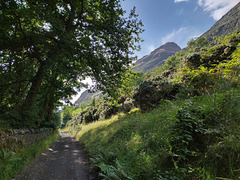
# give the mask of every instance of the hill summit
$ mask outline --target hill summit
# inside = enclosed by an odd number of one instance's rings
[[[176,43],[172,42],[168,42],[153,51],[148,55],[147,55],[136,61],[136,65],[134,68],[135,71],[141,71],[145,73],[148,70],[150,70],[155,67],[160,67],[165,61],[168,57],[173,55],[177,52],[181,50],[181,49]]]

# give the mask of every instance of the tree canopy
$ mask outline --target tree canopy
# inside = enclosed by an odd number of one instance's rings
[[[8,126],[14,126],[18,127],[23,126],[37,127],[46,126],[54,126],[53,115],[54,109],[59,103],[59,99],[66,99],[82,86],[81,80],[90,77],[95,81],[98,88],[112,95],[121,84],[123,75],[129,70],[133,52],[140,47],[134,44],[140,41],[139,35],[142,31],[142,23],[138,20],[134,8],[128,17],[125,16],[125,11],[122,9],[120,0],[13,0],[1,0],[0,3],[0,33],[0,97],[1,101],[0,108],[1,113],[0,122]]]

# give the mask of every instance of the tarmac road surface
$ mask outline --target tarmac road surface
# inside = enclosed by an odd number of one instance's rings
[[[57,141],[44,152],[31,164],[27,167],[25,169],[20,175],[15,178],[15,180],[95,180],[99,179],[96,174],[98,174],[93,169],[88,161],[88,159],[84,150],[77,141],[72,135],[65,131],[61,131],[60,136]]]

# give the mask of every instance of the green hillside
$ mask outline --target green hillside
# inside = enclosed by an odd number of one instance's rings
[[[239,119],[240,107],[240,32],[224,37],[228,32],[238,32],[238,26],[231,26],[239,18],[233,15],[239,13],[238,5],[219,21],[203,36],[188,43],[188,48],[168,57],[160,67],[154,67],[150,72],[138,76],[140,80],[132,91],[122,91],[123,95],[114,106],[109,105],[106,100],[101,102],[74,116],[67,124],[67,129],[77,137],[80,143],[84,144],[91,156],[91,160],[99,169],[99,175],[106,179],[157,179],[161,180],[196,179],[240,179],[240,173],[240,145],[239,141],[240,133],[240,123]],[[145,56],[138,64],[145,68],[154,64],[150,61],[143,61],[149,57]],[[222,38],[216,38],[215,47],[208,40],[211,35],[217,35]],[[125,89],[130,84],[128,79]],[[149,56],[154,57],[154,52]],[[161,47],[159,52],[163,52]],[[211,32],[219,32],[217,34]]]
[[[166,60],[167,64],[145,77],[145,81],[135,88],[131,96],[134,107],[126,111],[121,108],[124,103],[119,99],[119,106],[115,106],[115,111],[107,110],[108,113],[112,112],[112,118],[100,121],[88,121],[90,117],[94,118],[98,111],[90,110],[83,121],[76,118],[68,122],[67,129],[77,137],[80,143],[84,144],[91,156],[91,160],[100,170],[99,174],[106,179],[200,179],[240,179],[240,161],[239,157],[240,149],[239,139],[240,135],[240,123],[239,119],[240,107],[240,33],[228,36],[223,39],[219,38],[217,46],[209,47],[204,37],[190,43],[187,51],[181,52]]]

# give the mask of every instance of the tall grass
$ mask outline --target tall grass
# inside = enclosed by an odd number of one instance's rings
[[[178,108],[178,103],[173,103],[169,101],[166,101],[158,108],[149,113],[142,114],[135,112],[125,115],[115,116],[111,119],[103,121],[100,121],[86,125],[80,125],[79,129],[75,129],[75,135],[81,143],[85,144],[92,157],[92,161],[103,171],[102,176],[115,179],[124,179],[128,178],[139,179],[150,179],[158,174],[158,170],[165,166],[169,161],[168,157],[170,133],[169,129],[174,122],[169,115],[175,113]]]
[[[107,179],[192,179],[204,179],[227,178],[235,179],[239,178],[240,160],[239,156],[240,152],[240,141],[237,140],[240,136],[240,122],[239,118],[240,110],[240,89],[234,89],[224,92],[196,97],[184,100],[170,101],[163,101],[159,107],[150,112],[144,114],[137,112],[113,117],[111,120],[100,121],[85,125],[81,125],[72,129],[72,133],[76,136],[81,143],[85,144],[86,148],[92,157],[92,161],[100,168],[100,175]]]
[[[54,133],[49,134],[49,136],[41,140],[41,141],[34,145],[30,146],[18,151],[18,152],[9,151],[5,151],[5,150],[0,148],[0,178],[1,180],[5,180],[12,179],[24,169],[24,167],[28,165],[46,149],[53,143],[54,143],[59,136],[59,131],[55,131]]]

